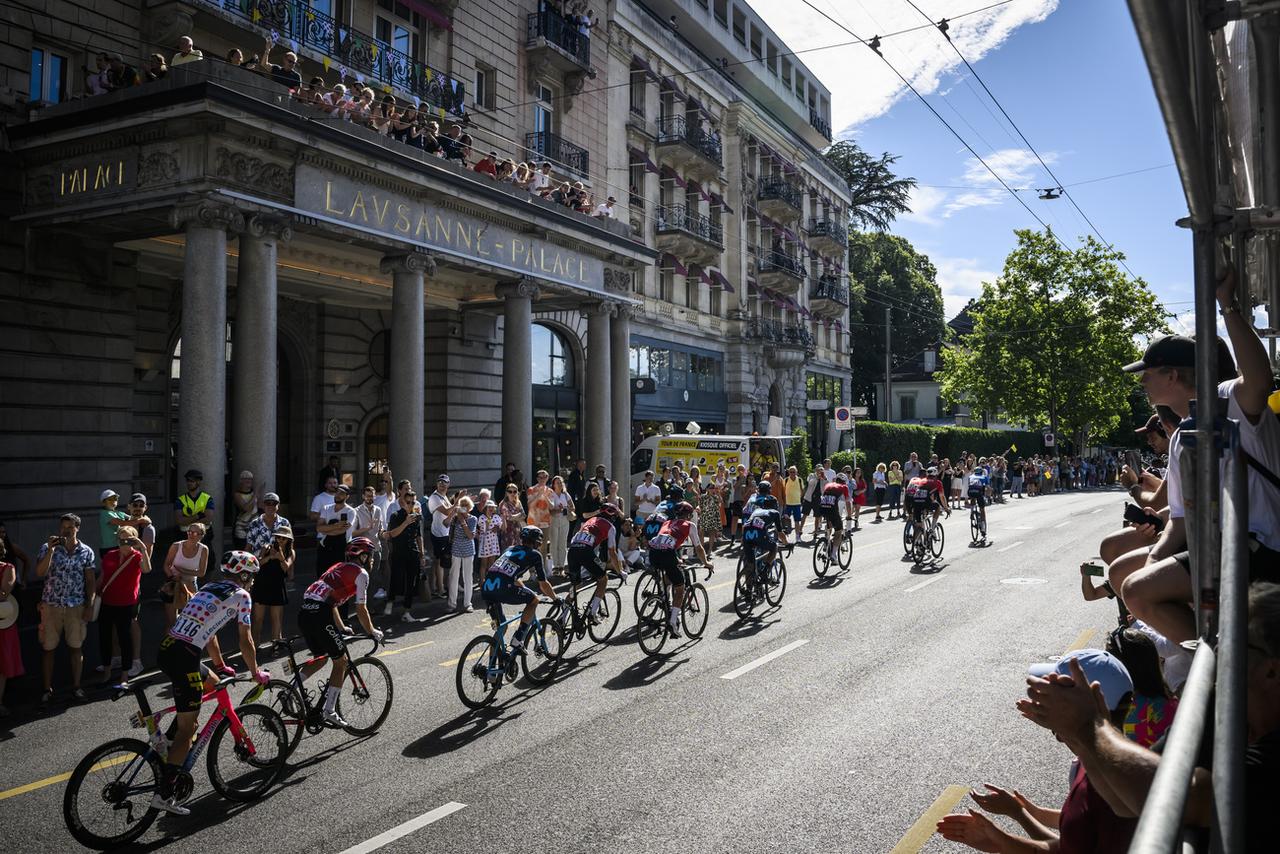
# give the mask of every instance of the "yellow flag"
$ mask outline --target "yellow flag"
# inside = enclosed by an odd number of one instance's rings
[[[254,8],[252,16],[252,22],[257,23],[262,18],[260,11],[256,8]]]
[[[1011,450],[1015,452],[1017,451],[1016,443],[1011,445]]]
[[[329,57],[325,56],[322,61],[323,66],[326,72],[330,69],[331,61]]]

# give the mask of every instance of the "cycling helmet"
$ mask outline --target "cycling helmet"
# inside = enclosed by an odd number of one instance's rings
[[[247,551],[233,550],[225,553],[222,558],[222,572],[231,575],[238,575],[242,574],[253,575],[259,572],[260,565],[256,556]]]
[[[539,545],[543,542],[544,535],[541,529],[535,526],[525,526],[521,528],[520,534],[521,542],[527,545]]]
[[[676,505],[675,511],[677,518],[681,519],[691,517],[694,511],[694,507],[688,502],[683,501]]]
[[[372,555],[376,550],[375,544],[369,538],[363,537],[355,537],[346,545],[345,556],[348,558],[354,558],[363,555]]]
[[[756,507],[764,509],[777,509],[778,505],[777,499],[771,495],[763,496],[756,501]]]
[[[765,480],[761,480],[757,486],[757,492],[760,494],[771,494],[771,485],[769,481]]]
[[[931,476],[935,476],[939,473],[937,467],[929,467],[927,470],[927,474]]]
[[[848,482],[848,476],[842,472],[837,475],[836,480],[839,483],[844,484]]]
[[[601,506],[600,513],[611,521],[616,520],[620,514],[616,505],[612,503],[606,503]]]

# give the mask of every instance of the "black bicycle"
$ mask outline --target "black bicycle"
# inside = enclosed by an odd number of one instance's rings
[[[778,545],[774,548],[774,559],[771,565],[764,560],[767,549],[761,548],[754,552],[752,565],[748,566],[740,556],[735,580],[733,605],[737,614],[742,619],[749,617],[756,606],[765,601],[773,608],[781,605],[787,582],[787,569],[781,553],[784,546]]]
[[[580,590],[594,590],[595,581],[582,586],[570,581],[570,595],[564,598],[564,604],[558,602],[551,607],[543,621],[558,623],[563,633],[562,653],[567,649],[574,638],[581,639],[588,635],[595,643],[605,643],[613,636],[619,623],[621,608],[621,597],[617,588],[626,582],[615,573],[609,572],[609,578],[619,580],[619,585],[606,587],[600,607],[593,620],[588,613],[588,608],[580,606],[578,598]]]
[[[335,710],[348,724],[342,729],[350,735],[363,736],[376,732],[388,717],[393,700],[394,689],[390,671],[375,655],[379,647],[390,642],[362,634],[345,637],[346,673]],[[311,675],[322,670],[329,659],[328,655],[314,656],[299,665],[295,658],[294,642],[303,638],[296,636],[275,641],[288,657],[283,666],[289,681],[273,678],[264,686],[258,686],[247,693],[242,702],[254,702],[260,697],[283,718],[288,736],[288,749],[291,754],[300,741],[304,731],[313,735],[331,727],[322,720],[324,688],[328,685],[327,675],[320,685],[308,688],[304,681],[303,671]],[[373,643],[371,649],[363,656],[353,659],[349,644],[365,641]]]
[[[970,520],[971,538],[973,543],[985,542],[987,535],[987,527],[985,514],[979,506],[979,502],[976,499],[971,501],[970,512]]]
[[[650,575],[654,580],[653,586],[647,589],[639,608],[637,623],[637,640],[640,647],[648,656],[657,656],[671,635],[669,615],[672,607],[670,583],[664,572],[657,572]],[[701,637],[705,630],[709,617],[709,595],[704,585],[698,582],[695,568],[697,564],[682,563],[681,567],[685,580],[685,593],[681,613],[681,624],[686,636],[696,639]],[[704,564],[708,579],[714,571],[710,564]]]
[[[830,571],[833,564],[838,565],[841,571],[847,571],[851,564],[853,548],[851,534],[852,529],[846,526],[843,531],[843,535],[835,557],[831,555],[829,531],[825,528],[815,538],[812,552],[813,568],[817,578],[825,578]]]

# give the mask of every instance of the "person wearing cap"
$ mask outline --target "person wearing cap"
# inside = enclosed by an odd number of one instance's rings
[[[137,645],[132,628],[138,618],[141,576],[152,569],[147,554],[136,529],[125,524],[118,529],[118,547],[107,552],[102,559],[102,570],[97,592],[101,599],[98,617],[99,653],[101,661],[96,670],[108,676],[116,668],[124,669],[124,662],[131,663],[124,675],[131,679],[142,673],[141,649]],[[114,656],[109,655],[113,648],[117,651]]]
[[[184,537],[192,524],[199,522],[204,526],[206,534],[215,508],[213,497],[202,489],[203,473],[196,469],[189,469],[184,475],[186,487],[185,492],[179,495],[175,503],[177,513],[178,529]]]
[[[254,483],[254,476],[251,471],[245,470],[240,472],[238,485],[232,496],[235,513],[235,519],[233,527],[233,548],[237,550],[244,550],[246,546],[248,528],[256,517],[258,513],[258,491]]]
[[[289,520],[279,514],[280,496],[272,491],[262,495],[262,512],[249,524],[246,541],[246,550],[257,556],[261,567],[254,589],[254,613],[253,628],[256,642],[261,639],[264,626],[264,616],[269,618],[271,624],[270,641],[282,638],[284,607],[288,604],[287,581],[292,580],[296,558],[293,533]]]
[[[445,579],[452,567],[451,529],[454,517],[458,510],[448,497],[449,475],[442,473],[437,477],[435,489],[427,499],[427,509],[431,516],[430,529],[430,537],[435,564],[432,579],[433,595],[437,598],[446,598]]]
[[[377,591],[373,596],[374,600],[386,597],[385,586],[377,584],[379,566],[385,567],[385,562],[382,558],[383,533],[386,529],[385,505],[378,504],[377,490],[371,483],[362,488],[362,502],[355,505],[355,525],[352,531],[352,538],[363,537],[373,542],[373,552],[370,556],[368,567],[370,583]],[[389,478],[386,483],[389,490],[390,484]]]
[[[148,501],[146,495],[140,492],[131,494],[127,508],[128,517],[125,524],[135,529],[145,549],[148,561],[153,557],[156,539],[156,529],[148,513]],[[139,645],[135,644],[135,649]]]
[[[115,490],[105,489],[100,493],[100,504],[102,508],[99,514],[100,543],[98,554],[100,558],[117,547],[117,527],[126,524],[128,516],[126,512],[117,509],[119,497]]]
[[[593,213],[596,218],[605,219],[617,219],[617,214],[615,206],[617,201],[615,197],[609,196],[606,202],[597,205]]]
[[[344,561],[346,545],[350,540],[355,521],[355,510],[348,502],[350,488],[344,484],[336,485],[332,502],[324,506],[320,513],[317,529],[319,536],[315,569],[317,578],[333,565]]]
[[[987,813],[1011,817],[1025,830],[1030,838],[1015,835],[995,825],[984,813],[973,810],[944,817],[937,825],[938,833],[948,840],[960,842],[983,851],[1059,851],[1065,854],[1126,854],[1136,825],[1136,818],[1117,815],[1103,796],[1103,789],[1094,786],[1084,764],[1077,759],[1072,763],[1069,792],[1059,811],[1039,806],[1016,790],[1011,792],[986,782],[985,792],[971,791],[969,796]],[[1095,685],[1109,714],[1100,717],[1100,724],[1120,734],[1132,702],[1135,687],[1126,666],[1115,656],[1103,650],[1085,649],[1071,652],[1056,663],[1032,665],[1027,684],[1041,683],[1047,678],[1068,677],[1075,671]]]

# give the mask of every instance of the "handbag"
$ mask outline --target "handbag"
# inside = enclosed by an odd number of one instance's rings
[[[119,564],[114,572],[106,580],[97,591],[93,601],[91,619],[88,621],[93,622],[97,620],[99,616],[102,599],[102,594],[105,590],[120,574],[131,560],[138,559],[137,553],[134,553],[130,558]]]
[[[6,629],[13,625],[17,622],[20,610],[16,599],[11,596],[4,600],[0,601],[0,630]]]

